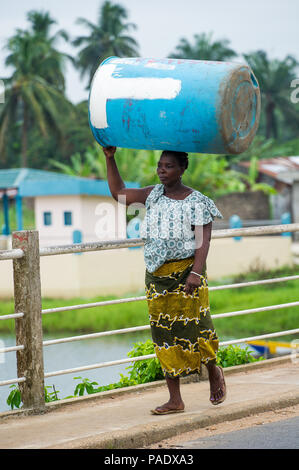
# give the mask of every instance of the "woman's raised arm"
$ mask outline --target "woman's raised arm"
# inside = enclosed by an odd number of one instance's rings
[[[108,182],[112,197],[116,200],[119,200],[118,196],[125,196],[125,203],[127,206],[131,204],[136,202],[144,204],[149,194],[154,186],[150,186],[138,189],[132,189],[126,188],[124,183],[119,173],[114,157],[116,151],[116,147],[103,147],[103,151],[106,157],[107,172],[107,176]],[[119,201],[122,202],[122,197]]]

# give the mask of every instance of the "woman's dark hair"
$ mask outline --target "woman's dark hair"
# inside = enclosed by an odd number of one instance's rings
[[[182,168],[187,169],[189,161],[188,160],[188,153],[175,151],[169,150],[164,150],[161,156],[166,155],[170,155],[174,157],[175,157],[179,164]]]

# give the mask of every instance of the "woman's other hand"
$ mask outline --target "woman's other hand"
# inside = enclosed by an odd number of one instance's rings
[[[108,147],[102,147],[104,153],[107,158],[111,158],[115,156],[114,155],[116,151],[116,147],[110,146]]]
[[[190,273],[186,281],[184,290],[186,294],[191,295],[196,288],[200,286],[201,282],[201,278],[198,276],[194,274]]]

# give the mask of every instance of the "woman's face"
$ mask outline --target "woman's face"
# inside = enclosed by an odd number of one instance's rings
[[[157,173],[160,180],[162,184],[169,184],[174,183],[179,180],[183,173],[184,173],[184,169],[180,166],[176,158],[169,154],[162,154],[158,163],[157,169]]]

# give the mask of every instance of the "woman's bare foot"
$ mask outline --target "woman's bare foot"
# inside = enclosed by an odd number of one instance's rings
[[[180,380],[178,376],[173,378],[166,376],[166,381],[168,388],[170,397],[168,402],[162,405],[151,411],[152,414],[160,414],[158,415],[165,414],[183,412],[185,407],[184,403],[181,396],[180,389]]]
[[[210,400],[213,405],[216,405],[221,403],[225,400],[226,396],[226,386],[223,371],[221,367],[213,364],[208,366],[207,365],[209,375],[210,387]]]
[[[168,402],[162,405],[151,411],[152,414],[159,414],[157,415],[163,414],[167,414],[174,413],[183,412],[185,407],[183,401],[176,402],[169,400]]]

